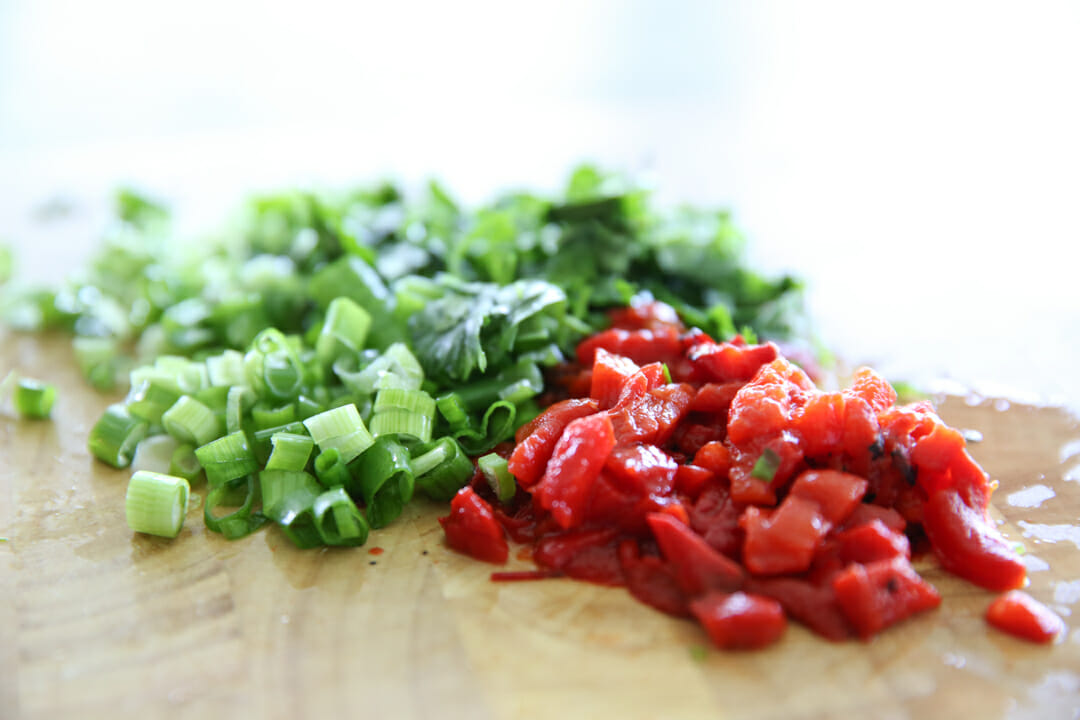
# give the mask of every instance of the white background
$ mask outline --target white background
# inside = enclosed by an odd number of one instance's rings
[[[1080,294],[1076,288],[1080,211],[1080,3],[664,2],[603,0],[594,2],[305,3],[0,0],[0,233],[20,250],[23,280],[54,282],[86,255],[104,218],[110,190],[123,181],[167,197],[190,227],[210,227],[252,187],[340,185],[390,174],[409,182],[434,174],[474,202],[509,184],[555,189],[573,164],[585,159],[651,175],[664,199],[723,204],[733,209],[759,266],[807,276],[811,309],[823,339],[853,361],[880,364],[894,377],[950,377],[988,390],[1032,393],[1044,399],[1079,400]],[[65,220],[41,223],[41,208],[62,199],[71,211]]]

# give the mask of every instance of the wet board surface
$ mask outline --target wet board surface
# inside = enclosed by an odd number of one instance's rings
[[[445,508],[416,502],[394,526],[374,533],[364,548],[298,551],[275,528],[232,543],[204,530],[201,505],[192,503],[185,528],[175,542],[132,534],[124,522],[123,501],[128,473],[94,462],[85,448],[86,434],[110,399],[84,386],[65,339],[0,335],[0,364],[57,383],[60,393],[52,423],[0,417],[0,535],[10,540],[0,543],[0,718],[384,717],[389,718],[633,718],[1004,717],[1067,718],[1080,713],[1080,614],[1080,564],[1080,419],[1063,410],[951,397],[938,408],[947,423],[983,433],[971,452],[1000,484],[993,501],[1008,538],[1026,543],[1031,594],[1063,613],[1069,628],[1063,640],[1049,647],[1029,645],[991,630],[981,618],[993,595],[946,574],[929,560],[916,565],[945,597],[941,608],[903,624],[868,643],[831,644],[794,625],[779,644],[757,653],[702,652],[708,641],[696,624],[667,617],[633,600],[626,592],[567,580],[499,584],[488,581],[492,567],[448,551],[436,520]],[[513,559],[509,569],[529,567]]]

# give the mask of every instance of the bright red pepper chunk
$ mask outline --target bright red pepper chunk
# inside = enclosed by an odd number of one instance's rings
[[[451,503],[451,511],[449,516],[438,519],[445,533],[448,545],[458,551],[484,561],[495,563],[505,563],[508,557],[509,550],[503,529],[496,520],[491,506],[474,492],[471,487],[466,486],[456,494]]]
[[[988,608],[986,618],[991,625],[1018,638],[1037,643],[1049,643],[1063,633],[1065,628],[1064,623],[1058,615],[1026,593],[1018,590],[1013,590],[995,599]]]
[[[926,401],[897,407],[894,388],[870,369],[859,369],[848,389],[824,393],[773,344],[749,345],[741,336],[720,344],[698,329],[685,330],[672,309],[656,302],[611,312],[613,327],[581,342],[576,352],[580,363],[555,372],[555,384],[577,397],[556,403],[520,430],[508,464],[524,493],[494,510],[471,491],[458,495],[444,524],[450,546],[494,562],[506,557],[505,534],[530,545],[541,577],[563,575],[606,585],[624,585],[635,598],[667,614],[696,617],[718,647],[758,648],[780,639],[789,616],[829,639],[868,638],[913,615],[937,607],[941,596],[911,568],[911,538],[924,534],[943,567],[988,589],[1009,590],[1025,580],[1024,564],[988,518],[992,483],[967,451],[962,433],[946,426]],[[1026,595],[1011,593],[993,603],[986,618],[1007,632],[1043,643],[1061,631],[1061,619]]]

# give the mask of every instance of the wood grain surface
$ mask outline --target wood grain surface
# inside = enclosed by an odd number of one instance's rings
[[[491,567],[448,551],[436,521],[443,508],[415,503],[393,527],[375,533],[363,549],[298,551],[275,528],[233,543],[204,530],[201,505],[192,503],[183,533],[174,542],[132,534],[124,524],[123,499],[128,474],[93,462],[85,448],[86,433],[109,399],[84,387],[65,339],[0,336],[1,365],[56,382],[61,390],[52,422],[32,422],[1,415],[0,512],[0,555],[0,718],[410,718],[961,718],[1071,718],[1080,713],[1080,624],[1068,614],[1080,606],[1080,420],[1063,410],[951,398],[940,409],[946,421],[984,434],[971,451],[1001,484],[993,499],[1009,537],[1026,543],[1032,594],[1066,615],[1068,634],[1050,648],[1029,645],[990,630],[981,617],[993,596],[924,562],[919,567],[944,595],[943,606],[868,642],[829,643],[794,625],[780,644],[759,653],[702,652],[708,641],[696,625],[664,616],[632,600],[626,592],[565,580],[502,584],[489,582]]]

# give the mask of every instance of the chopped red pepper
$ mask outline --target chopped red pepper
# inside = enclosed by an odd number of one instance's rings
[[[994,600],[987,610],[986,619],[990,624],[1007,633],[1032,642],[1041,643],[1050,643],[1064,631],[1064,623],[1058,615],[1026,593],[1018,590],[1012,590]]]
[[[508,545],[502,528],[496,520],[490,505],[476,494],[471,487],[466,486],[459,491],[452,500],[450,515],[439,519],[450,547],[463,553],[484,561],[496,563],[505,563],[509,553]]]

